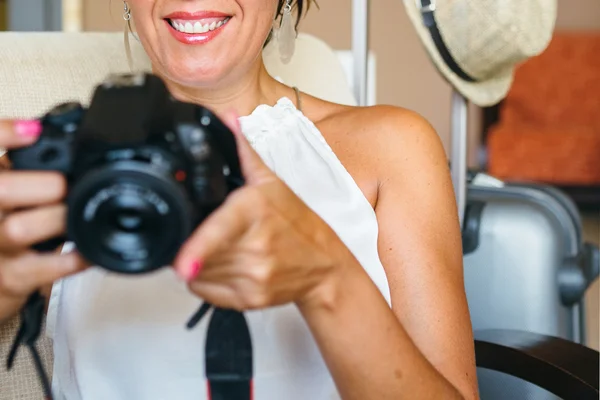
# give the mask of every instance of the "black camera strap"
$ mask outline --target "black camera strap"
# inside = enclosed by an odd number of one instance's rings
[[[214,308],[209,324],[205,346],[205,367],[209,400],[253,400],[253,360],[251,336],[247,322],[243,313],[232,310]],[[37,290],[28,299],[21,310],[20,326],[10,350],[7,359],[7,370],[11,371],[20,347],[24,346],[29,349],[45,396],[45,400],[53,400],[52,390],[49,377],[36,346],[42,330],[45,313],[45,297]],[[190,319],[187,324],[187,329],[193,329],[214,306],[206,301]]]
[[[40,382],[45,396],[45,400],[53,400],[49,376],[45,369],[38,351],[37,352],[36,344],[41,332],[45,315],[45,306],[46,302],[44,296],[38,291],[32,293],[21,310],[21,317],[20,326],[8,355],[7,362],[7,370],[11,370],[14,364],[19,348],[22,346],[29,348],[36,370]],[[49,252],[54,250],[64,243],[64,238],[54,238],[44,242],[34,245],[33,249],[42,252]]]
[[[244,313],[228,309],[214,308],[208,327],[205,346],[205,371],[207,380],[208,400],[253,400],[253,352],[250,332]],[[212,307],[209,303],[204,303],[188,324],[188,328],[193,328]]]
[[[13,366],[19,349],[22,345],[28,347],[31,353],[38,376],[43,389],[46,400],[52,400],[51,386],[48,376],[36,347],[36,343],[40,335],[43,324],[45,304],[45,298],[37,291],[28,298],[28,300],[21,310],[21,324],[7,358],[7,370],[11,370]]]
[[[228,309],[214,308],[208,328],[205,346],[205,367],[209,400],[253,400],[253,353],[250,332],[246,319],[243,313]],[[50,381],[36,346],[43,324],[45,304],[45,299],[40,292],[36,292],[31,295],[21,311],[21,323],[7,358],[7,370],[11,370],[20,347],[25,346],[29,348],[35,365],[36,371],[44,392],[45,400],[53,400]],[[209,303],[204,303],[192,317],[187,325],[187,329],[193,329],[213,306]]]
[[[453,57],[444,40],[438,26],[435,16],[436,4],[436,0],[417,0],[417,4],[422,16],[424,25],[426,26],[430,34],[431,38],[437,49],[439,54],[449,68],[453,72],[462,79],[468,82],[476,82],[476,80],[461,68]]]

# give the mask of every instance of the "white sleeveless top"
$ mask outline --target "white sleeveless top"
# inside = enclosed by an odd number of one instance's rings
[[[48,315],[48,333],[54,344],[53,390],[57,400],[206,400],[207,394],[204,367],[204,347],[208,316],[192,331],[186,330],[185,323],[197,309],[201,300],[188,292],[185,283],[178,280],[170,267],[149,275],[132,277],[117,275],[98,268],[92,268],[78,275],[64,279],[53,286]],[[359,261],[390,305],[389,285],[377,252],[378,227],[374,211],[353,179],[337,158],[315,125],[302,114],[289,98],[281,98],[275,106],[261,105],[250,115],[240,118],[242,130],[264,161],[308,206],[330,225]],[[334,383],[307,325],[294,304],[248,312],[247,316],[254,348],[254,400],[331,400],[340,398]]]

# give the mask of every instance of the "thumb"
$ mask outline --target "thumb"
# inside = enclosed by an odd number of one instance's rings
[[[250,144],[242,132],[238,114],[234,111],[228,111],[223,116],[223,121],[235,136],[238,154],[240,160],[241,170],[247,183],[252,184],[264,183],[265,181],[273,179],[275,176],[271,169],[267,166],[259,155]]]

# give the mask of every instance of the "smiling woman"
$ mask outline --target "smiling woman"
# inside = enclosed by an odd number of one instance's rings
[[[182,9],[173,9],[148,2],[129,1],[131,9],[131,19],[146,49],[153,48],[149,55],[155,67],[160,67],[163,73],[171,75],[170,78],[183,84],[205,85],[196,79],[201,76],[206,77],[211,86],[218,82],[226,86],[230,85],[228,78],[233,67],[241,64],[249,68],[251,64],[256,67],[255,60],[261,49],[272,37],[273,29],[277,20],[284,24],[286,15],[292,10],[296,13],[295,27],[297,27],[304,13],[309,7],[310,2],[301,0],[254,1],[255,5],[241,8],[237,3],[223,7],[213,7],[223,9],[199,9],[187,6]],[[228,47],[212,43],[216,38],[223,36],[222,41],[230,42]],[[184,45],[202,45],[204,46],[180,47],[171,45],[172,38]],[[195,83],[189,82],[188,77],[196,75]],[[214,69],[218,64],[220,71]],[[204,58],[210,55],[210,59]]]
[[[328,102],[302,93],[269,75],[260,56],[280,17],[285,33],[277,36],[282,58],[288,57],[294,32],[290,9],[304,7],[309,3],[274,0],[129,0],[124,18],[132,21],[153,69],[176,99],[209,107],[234,133],[245,183],[195,229],[167,268],[133,279],[88,266],[76,250],[57,255],[31,252],[30,245],[64,233],[66,181],[59,174],[5,170],[0,176],[0,286],[0,320],[13,314],[32,291],[39,287],[53,287],[48,312],[49,337],[53,338],[55,359],[53,385],[57,399],[115,400],[136,399],[210,399],[205,380],[213,353],[204,349],[209,317],[189,332],[181,326],[203,300],[219,308],[245,311],[252,342],[251,386],[255,400],[408,399],[477,399],[473,341],[463,284],[460,226],[444,149],[430,125],[414,112],[391,106],[353,107]],[[36,141],[42,129],[39,121],[0,121],[0,147],[17,148]]]

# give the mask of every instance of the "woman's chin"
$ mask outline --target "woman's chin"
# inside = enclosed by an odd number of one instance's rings
[[[217,68],[213,65],[209,67],[195,64],[176,63],[178,64],[171,64],[162,69],[164,72],[165,78],[172,82],[186,87],[211,88],[218,84],[226,74],[224,72],[222,68]]]

